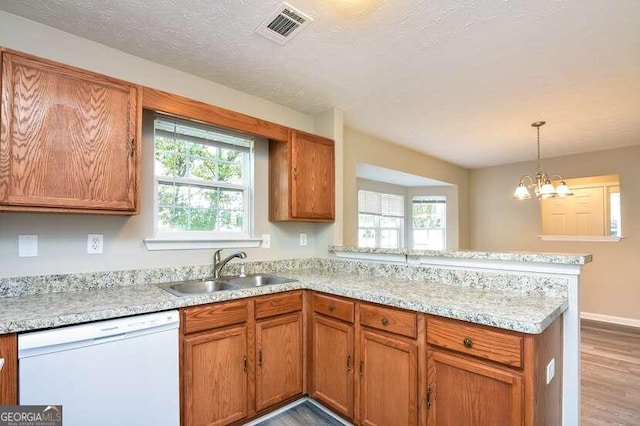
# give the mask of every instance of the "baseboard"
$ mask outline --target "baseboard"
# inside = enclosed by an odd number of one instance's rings
[[[612,316],[592,313],[586,312],[581,312],[581,319],[602,322],[612,324],[621,325],[631,327],[640,328],[640,319],[634,319],[622,317]]]

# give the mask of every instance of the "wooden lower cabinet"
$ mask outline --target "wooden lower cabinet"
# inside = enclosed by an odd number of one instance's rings
[[[17,374],[18,374],[17,345],[17,334],[8,334],[6,335],[0,335],[0,359],[4,361],[3,365],[0,368],[0,405],[16,405],[18,401],[17,388],[18,379]]]
[[[182,426],[202,426],[242,424],[306,393],[357,425],[378,426],[422,425],[433,426],[538,426],[562,424],[562,319],[558,319],[541,334],[531,335],[450,319],[317,293],[303,299],[301,290],[265,296],[184,308],[181,321]],[[16,403],[15,364],[0,373],[0,403]],[[0,336],[0,350],[16,356],[15,339]],[[555,364],[555,377],[547,384],[545,370],[552,360]]]
[[[360,335],[360,353],[361,359],[359,364],[360,386],[360,424],[373,426],[416,425],[418,421],[418,348],[417,343],[408,339],[371,331],[363,330]]]
[[[354,325],[315,314],[313,318],[312,332],[313,348],[311,373],[313,378],[310,392],[311,396],[326,405],[339,414],[347,418],[353,418],[354,400]]]
[[[303,390],[303,329],[301,312],[297,312],[257,321],[256,328],[256,411],[260,411],[270,406],[300,394]]]
[[[427,320],[427,402],[427,426],[541,426],[562,424],[562,321],[560,317],[542,333],[535,335],[514,332],[461,321],[429,316]],[[555,375],[547,384],[546,369],[552,361],[555,365]]]
[[[226,425],[247,417],[249,405],[248,392],[247,335],[247,325],[242,325],[208,332],[185,337],[183,341],[183,397],[184,401],[183,418],[183,426],[203,426]]]
[[[428,426],[453,426],[484,425],[519,426],[523,425],[523,402],[524,392],[523,381],[520,374],[507,369],[484,364],[476,360],[432,350],[428,356],[429,387],[427,400],[429,405]]]

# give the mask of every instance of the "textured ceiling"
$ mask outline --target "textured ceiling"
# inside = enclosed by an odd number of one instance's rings
[[[314,22],[283,47],[255,34],[254,30],[280,2],[271,0],[180,0],[162,1],[114,0],[0,0],[0,9],[217,82],[311,114],[338,107],[344,110],[348,126],[470,168],[535,159],[535,131],[529,123],[543,119],[548,123],[542,130],[543,157],[640,144],[640,1],[636,0],[412,0],[289,0],[291,4],[314,17]]]

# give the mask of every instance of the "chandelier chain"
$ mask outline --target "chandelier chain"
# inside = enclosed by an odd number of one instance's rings
[[[538,125],[537,130],[537,172],[540,173],[541,169],[541,157],[540,138],[540,128]]]

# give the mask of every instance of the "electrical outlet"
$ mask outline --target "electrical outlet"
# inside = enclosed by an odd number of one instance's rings
[[[552,380],[555,374],[555,359],[552,359],[548,364],[546,368],[546,383],[549,384]]]
[[[300,242],[300,246],[307,246],[307,234],[305,233],[300,233],[299,236]]]
[[[103,250],[103,234],[88,234],[87,247],[87,254],[102,254]]]
[[[19,257],[34,257],[38,256],[38,235],[18,235],[18,243]]]
[[[269,234],[262,234],[262,240],[261,247],[264,248],[270,248],[271,246],[271,235]]]

